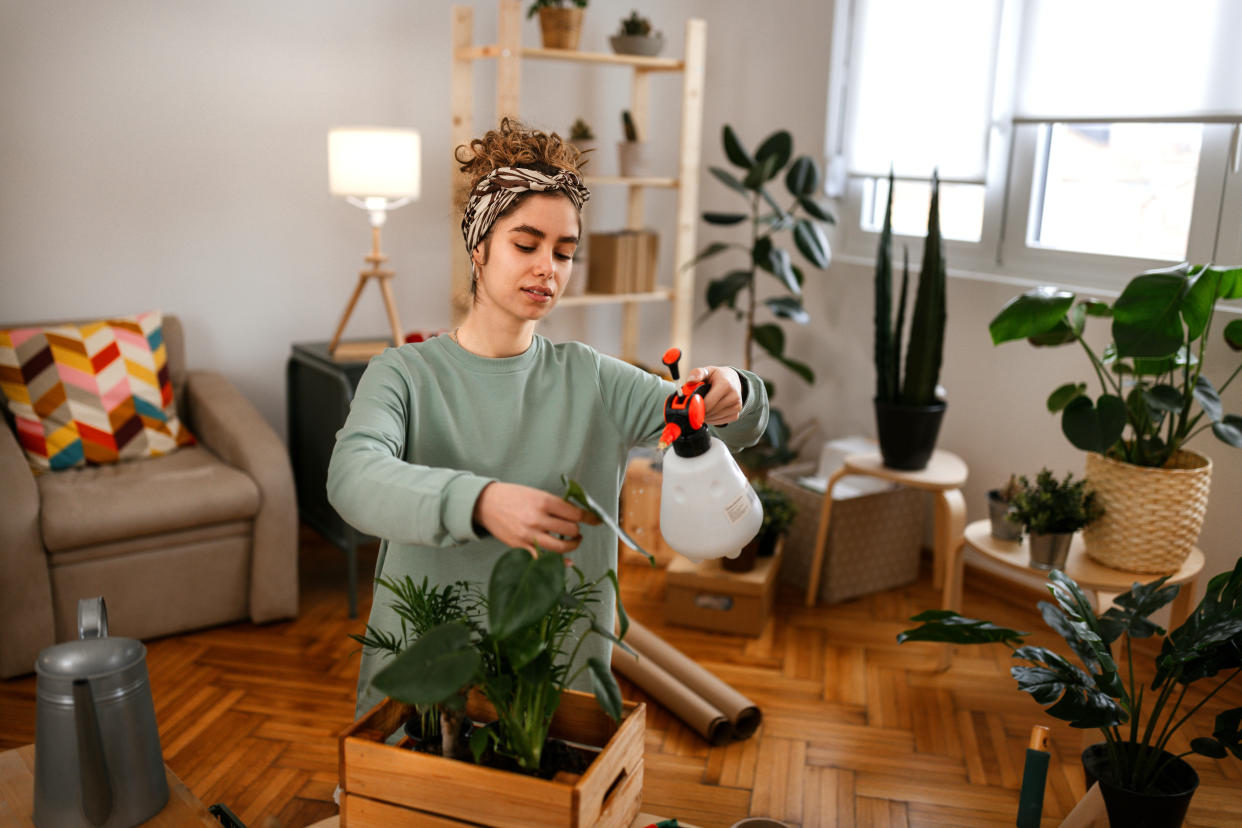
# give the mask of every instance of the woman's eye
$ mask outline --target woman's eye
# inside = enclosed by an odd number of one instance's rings
[[[519,249],[527,253],[535,251],[535,246],[530,246],[519,244],[514,245]]]
[[[567,255],[556,251],[555,255],[557,259],[564,261],[572,261],[572,254]]]

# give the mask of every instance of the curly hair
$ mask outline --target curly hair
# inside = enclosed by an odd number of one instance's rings
[[[468,145],[460,145],[455,149],[454,158],[460,165],[460,170],[468,175],[468,182],[459,196],[459,206],[463,206],[468,195],[480,179],[499,167],[509,166],[530,168],[549,175],[563,169],[579,174],[588,160],[583,152],[554,132],[548,133],[530,128],[518,120],[504,117],[497,129],[489,130],[480,138],[473,139]]]

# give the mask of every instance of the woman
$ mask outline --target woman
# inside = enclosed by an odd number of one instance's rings
[[[472,182],[461,226],[473,269],[472,305],[462,325],[450,334],[388,350],[372,359],[358,386],[347,421],[338,434],[326,483],[330,502],[348,523],[382,539],[376,575],[442,584],[462,580],[484,585],[497,558],[511,546],[572,554],[572,561],[591,581],[616,565],[616,540],[606,527],[587,525],[589,514],[562,499],[562,474],[579,481],[594,498],[615,514],[628,452],[638,444],[655,444],[663,425],[663,403],[674,385],[577,342],[553,344],[534,331],[564,293],[581,230],[580,208],[590,196],[578,174],[579,151],[560,139],[506,119],[498,129],[457,149],[456,157]],[[757,376],[731,368],[703,367],[689,372],[686,381],[705,380],[712,386],[705,400],[708,424],[729,427],[719,434],[734,450],[756,442],[766,425],[768,399]],[[383,698],[369,683],[387,656],[364,651],[360,672],[357,707],[359,715]],[[397,615],[377,595],[368,624],[400,635]],[[578,650],[581,663],[596,655],[608,663],[610,643],[594,635]],[[611,630],[615,599],[606,580],[598,622]],[[589,689],[589,676],[583,672],[578,689]]]

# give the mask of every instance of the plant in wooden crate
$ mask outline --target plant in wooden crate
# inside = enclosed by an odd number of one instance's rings
[[[937,393],[946,322],[946,269],[939,218],[939,185],[937,173],[932,174],[929,214],[918,286],[912,309],[903,370],[901,355],[909,282],[908,257],[903,255],[903,274],[894,317],[891,244],[894,177],[890,169],[885,217],[879,244],[875,274],[875,331],[874,358],[876,373],[875,407],[878,439],[885,466],[911,471],[925,468],[933,452],[946,405]]]
[[[1164,586],[1167,576],[1145,585],[1136,583],[1103,614],[1097,616],[1078,584],[1058,569],[1050,572],[1048,588],[1056,603],[1038,603],[1047,625],[1064,638],[1082,666],[1047,648],[1023,644],[1027,634],[945,610],[929,610],[911,618],[922,625],[899,634],[898,641],[930,641],[964,645],[1003,642],[1024,665],[1010,668],[1020,690],[1031,694],[1052,716],[1078,728],[1099,728],[1105,740],[1083,752],[1083,763],[1090,779],[1099,779],[1112,825],[1179,826],[1199,780],[1195,770],[1182,758],[1192,753],[1214,758],[1242,757],[1242,706],[1218,713],[1211,734],[1190,739],[1188,750],[1176,755],[1169,753],[1174,735],[1213,697],[1242,673],[1242,561],[1240,557],[1232,570],[1211,578],[1201,603],[1179,628],[1168,633],[1149,618],[1176,598],[1180,586]],[[1163,636],[1148,685],[1136,672],[1133,640]],[[1223,675],[1213,688],[1182,711],[1191,684]],[[1114,645],[1122,645],[1125,661],[1114,660]]]
[[[1073,480],[1073,473],[1067,473],[1063,480],[1057,480],[1049,469],[1042,468],[1033,484],[1024,476],[1019,477],[1019,486],[1011,501],[1010,517],[1024,528],[1029,536],[1028,542],[1031,566],[1043,569],[1063,569],[1074,533],[1099,518],[1104,511],[1097,501],[1095,492],[1087,488],[1087,480]]]
[[[741,170],[741,177],[719,166],[709,170],[724,185],[747,201],[747,212],[706,211],[701,215],[705,222],[719,226],[745,225],[750,233],[744,242],[713,242],[700,251],[684,268],[733,250],[742,254],[742,265],[707,283],[708,314],[728,308],[744,326],[743,367],[751,370],[756,346],[809,384],[815,380],[811,367],[787,353],[783,321],[806,324],[810,318],[802,303],[803,272],[777,238],[780,233],[790,230],[795,248],[806,262],[820,271],[827,268],[831,260],[829,244],[822,225],[836,222],[833,215],[817,197],[822,179],[818,164],[808,156],[793,157],[793,136],[783,129],[772,133],[761,142],[752,157],[732,129],[727,123],[722,130],[723,151],[731,164]],[[767,431],[758,444],[739,454],[739,460],[752,469],[764,469],[789,463],[796,455],[789,446],[790,431],[780,411],[772,408]],[[778,294],[761,300],[773,319],[767,322],[756,322],[760,302],[757,277],[760,272],[770,275],[779,287]],[[770,193],[767,185],[783,172],[790,203],[785,207]],[[776,388],[765,379],[771,397]]]
[[[1210,429],[1221,442],[1242,448],[1242,416],[1224,413],[1220,396],[1242,369],[1241,361],[1218,387],[1203,372],[1216,306],[1222,300],[1242,297],[1242,269],[1183,264],[1134,276],[1112,304],[1050,286],[1038,287],[1010,300],[988,326],[994,345],[1022,338],[1041,348],[1077,343],[1082,347],[1103,393],[1093,400],[1084,381],[1062,384],[1047,398],[1048,411],[1061,414],[1061,430],[1074,446],[1087,452],[1087,475],[1108,513],[1084,533],[1088,555],[1109,566],[1140,572],[1175,572],[1197,540],[1206,508],[1211,471],[1211,460],[1184,447],[1199,432]],[[1111,341],[1099,354],[1083,336],[1088,316],[1111,318]],[[1242,351],[1242,319],[1224,325],[1221,335],[1228,349]]]

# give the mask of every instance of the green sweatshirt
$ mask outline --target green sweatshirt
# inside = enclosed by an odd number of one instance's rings
[[[464,580],[485,587],[493,565],[506,548],[496,539],[478,534],[471,518],[478,495],[492,480],[521,484],[562,495],[561,474],[576,480],[615,518],[628,453],[633,446],[656,443],[663,426],[663,404],[674,385],[575,341],[555,345],[537,334],[527,351],[515,357],[491,359],[473,355],[446,336],[387,350],[372,359],[358,386],[347,421],[337,435],[327,479],[328,499],[344,520],[359,530],[382,538],[376,576],[444,584]],[[748,372],[738,371],[750,388],[739,421],[714,431],[734,451],[757,442],[767,424],[768,405],[762,380]],[[570,557],[590,581],[617,565],[617,541],[607,526],[582,526],[582,543]],[[387,654],[363,653],[356,706],[360,715],[383,698],[369,683]],[[387,602],[390,592],[377,587],[368,624],[401,635],[400,621]],[[609,663],[610,643],[594,635],[578,650],[579,663],[594,655]],[[612,629],[615,595],[606,580],[599,623]],[[590,678],[584,670],[573,686],[589,691]]]

